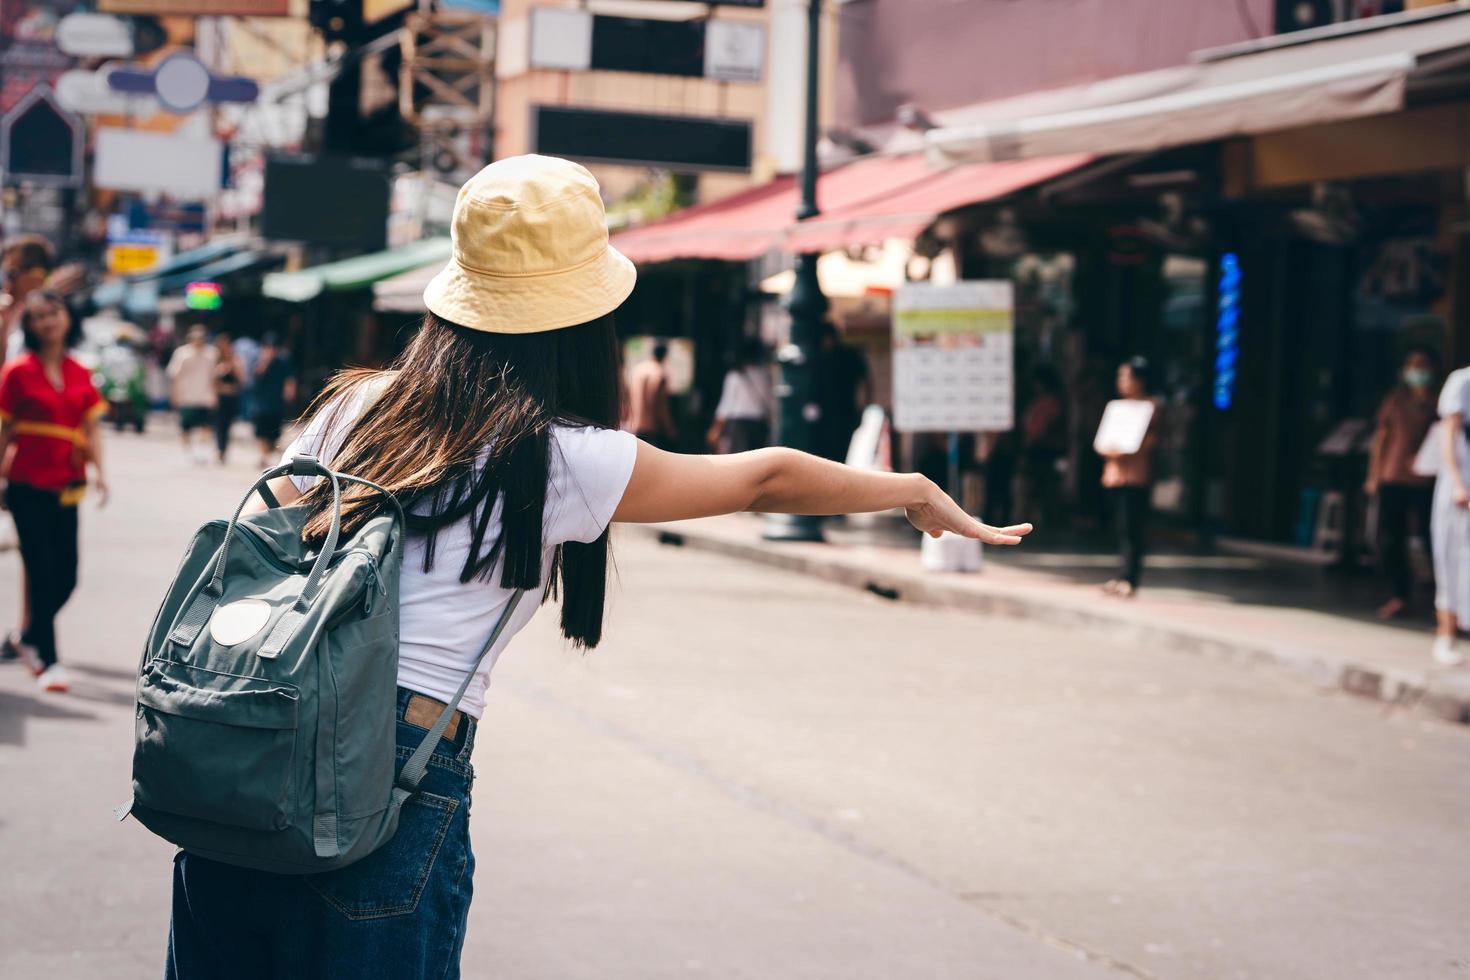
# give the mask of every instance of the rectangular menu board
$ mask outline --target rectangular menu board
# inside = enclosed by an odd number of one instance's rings
[[[894,426],[897,431],[920,432],[1009,431],[1014,425],[1013,288],[1009,280],[966,281],[943,287],[921,282],[905,284],[895,293],[893,318]]]

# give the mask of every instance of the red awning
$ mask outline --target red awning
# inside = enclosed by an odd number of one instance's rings
[[[636,263],[654,263],[684,258],[748,261],[780,245],[782,232],[794,213],[797,197],[794,179],[788,175],[711,203],[689,207],[653,223],[618,233],[611,238],[613,245]]]
[[[945,170],[935,170],[921,153],[860,159],[820,175],[817,200],[824,213],[798,225],[793,219],[800,198],[795,178],[787,176],[710,204],[691,207],[652,224],[615,234],[613,244],[636,263],[652,263],[682,258],[748,261],[776,248],[798,251],[823,251],[848,246],[875,244],[890,238],[914,238],[945,211],[991,200],[1080,167],[1091,158],[1084,155],[999,163],[963,165]]]
[[[846,247],[875,244],[890,238],[913,239],[923,232],[939,215],[962,207],[993,200],[1075,170],[1093,159],[1086,154],[1008,162],[963,165],[935,172],[906,186],[871,195],[849,207],[832,207],[816,217],[788,228],[784,246],[790,252],[822,252]]]

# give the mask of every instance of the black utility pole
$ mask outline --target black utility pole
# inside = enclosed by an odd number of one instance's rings
[[[778,354],[780,365],[778,439],[783,445],[809,452],[815,448],[814,424],[820,412],[814,398],[820,330],[828,309],[828,301],[822,293],[817,272],[818,253],[803,252],[797,256],[794,285],[784,304],[791,315],[790,341]],[[796,216],[798,222],[819,215],[816,194],[819,173],[817,157],[818,128],[821,0],[808,0],[808,31],[803,168],[801,174],[801,200]],[[803,515],[768,515],[762,534],[768,540],[823,541],[821,518]]]

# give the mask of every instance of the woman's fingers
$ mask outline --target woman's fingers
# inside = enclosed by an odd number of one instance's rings
[[[1021,543],[1023,537],[1031,532],[1033,526],[1029,523],[1009,526],[1004,528],[996,528],[976,522],[981,532],[978,536],[983,542],[999,545],[1015,545]]]

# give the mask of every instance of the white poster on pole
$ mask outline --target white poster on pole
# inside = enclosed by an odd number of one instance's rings
[[[986,279],[939,286],[926,283],[906,283],[895,293],[893,318],[894,428],[906,432],[955,432],[1008,431],[1014,426],[1014,303],[1012,282]]]

